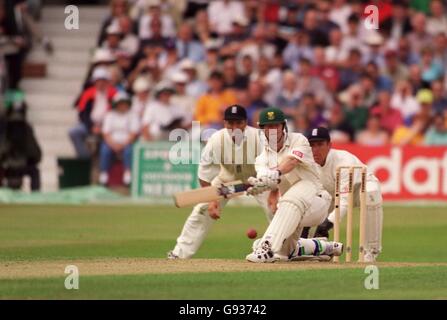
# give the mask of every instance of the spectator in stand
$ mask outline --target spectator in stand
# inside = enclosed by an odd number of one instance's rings
[[[404,36],[410,32],[412,28],[411,23],[409,18],[408,9],[406,5],[403,1],[397,0],[399,1],[393,1],[392,16],[387,19],[381,24],[381,28],[387,36],[391,40],[392,44],[397,44]]]
[[[127,52],[132,56],[136,55],[139,49],[140,41],[138,37],[134,32],[134,24],[132,20],[129,16],[123,15],[118,18],[118,24],[122,33],[122,35],[120,43],[120,47]]]
[[[325,51],[323,47],[315,47],[314,52],[314,65],[311,71],[312,75],[317,77],[325,84],[325,88],[329,91],[330,95],[325,95],[329,100],[324,102],[327,105],[332,106],[332,99],[331,95],[338,91],[339,84],[340,78],[337,68],[334,67],[328,64],[326,60]]]
[[[348,48],[343,40],[343,36],[342,31],[338,28],[333,28],[329,33],[329,45],[325,49],[325,57],[328,64],[335,67],[339,67],[343,66],[348,56]]]
[[[345,63],[345,67],[340,71],[340,89],[343,90],[350,86],[350,85],[359,81],[361,75],[363,70],[362,59],[362,54],[360,50],[356,49],[351,49],[349,52],[348,57]]]
[[[429,83],[442,77],[444,71],[441,64],[434,59],[434,53],[432,47],[424,47],[421,51],[421,60],[420,64],[421,70],[421,77],[424,82]]]
[[[325,120],[322,113],[324,108],[320,105],[319,106],[315,93],[307,92],[303,94],[297,109],[299,114],[303,114],[307,117],[310,127],[315,128],[313,127],[318,127],[324,124]]]
[[[393,90],[393,84],[392,80],[388,77],[382,74],[380,74],[379,69],[376,63],[372,62],[370,62],[366,65],[365,70],[366,74],[370,76],[373,80],[375,85],[376,90],[380,91],[382,90],[386,90],[390,91]]]
[[[187,59],[191,60],[196,63],[205,60],[205,50],[203,45],[198,41],[193,38],[193,32],[192,28],[190,24],[185,22],[180,26],[177,34],[177,38],[175,43],[177,51],[177,55],[179,59]]]
[[[289,70],[283,73],[282,80],[282,89],[276,100],[276,107],[280,108],[286,113],[290,114],[290,111],[294,109],[299,103],[302,94],[298,92],[297,87],[297,83],[295,75],[292,71]]]
[[[331,141],[335,143],[347,143],[353,141],[354,135],[354,131],[348,121],[346,121],[345,114],[342,107],[336,104],[331,110],[325,125],[330,131]]]
[[[381,128],[381,121],[380,116],[374,115],[370,115],[367,122],[366,128],[357,134],[355,142],[361,145],[370,146],[383,146],[389,144],[389,136],[387,132]]]
[[[110,5],[110,15],[105,18],[102,24],[99,37],[97,43],[98,46],[102,46],[101,45],[104,41],[106,37],[106,32],[107,28],[119,18],[123,16],[127,16],[129,12],[129,5],[127,0],[111,0]]]
[[[142,118],[147,107],[147,106],[151,100],[150,93],[150,84],[147,78],[143,76],[139,76],[133,84],[132,89],[134,94],[132,100],[131,107],[131,111],[137,115],[139,119],[143,119]]]
[[[399,61],[397,52],[393,50],[389,50],[385,52],[385,64],[381,71],[383,75],[390,78],[394,83],[407,79],[409,74],[408,67],[404,64]]]
[[[414,64],[410,66],[409,71],[409,80],[413,90],[413,94],[415,94],[421,89],[424,87],[424,83],[422,81],[421,73],[421,69],[419,65]]]
[[[269,105],[273,105],[275,102],[275,100],[281,89],[281,82],[282,72],[280,68],[274,67],[271,60],[265,56],[261,56],[258,61],[257,66],[256,73],[252,75],[252,79],[256,79],[261,81],[264,87],[265,92],[263,96],[265,100]]]
[[[174,86],[175,93],[172,98],[172,104],[176,106],[180,106],[184,110],[185,118],[185,122],[189,124],[192,120],[192,119],[197,101],[197,99],[192,96],[186,94],[186,87],[189,79],[187,74],[180,71],[173,74],[171,80]]]
[[[224,86],[226,89],[239,90],[243,90],[247,89],[248,83],[249,80],[247,76],[241,75],[237,72],[236,62],[234,58],[228,58],[224,61],[222,71],[224,79]]]
[[[101,47],[102,49],[107,50],[116,58],[116,53],[120,50],[122,49],[120,45],[122,34],[122,32],[120,26],[117,22],[110,24],[108,28],[106,30],[106,37]]]
[[[363,93],[359,85],[353,85],[347,90],[346,97],[340,97],[340,99],[344,104],[343,108],[346,120],[355,132],[364,128],[365,128],[368,115],[368,109],[362,104],[363,100]]]
[[[411,85],[408,80],[404,80],[397,83],[396,88],[392,96],[391,101],[391,105],[393,109],[399,110],[402,116],[405,123],[409,123],[415,114],[419,113],[420,107],[418,102],[413,94]]]
[[[434,60],[437,64],[441,65],[441,66],[444,71],[447,67],[447,31],[439,33],[435,36],[434,45]]]
[[[433,81],[431,84],[431,88],[433,95],[433,109],[435,113],[443,113],[443,114],[447,112],[447,94],[444,89],[442,81],[438,80],[437,81]]]
[[[313,9],[308,9],[305,14],[303,24],[299,27],[306,32],[309,36],[311,46],[321,46],[326,47],[329,43],[328,34],[323,30],[320,29],[318,18],[318,12]]]
[[[232,27],[232,23],[238,15],[246,19],[243,3],[239,1],[227,0],[217,0],[211,2],[207,8],[208,16],[211,27],[211,29],[221,36],[225,36],[227,34],[231,32]]]
[[[441,32],[446,32],[447,28],[447,18],[445,9],[445,4],[440,0],[432,0],[430,3],[430,15],[427,21],[426,31],[432,36],[435,36]]]
[[[317,16],[319,28],[322,32],[328,35],[333,29],[338,29],[339,25],[331,20],[330,17],[332,3],[328,0],[320,0],[316,2],[317,8]]]
[[[377,99],[378,92],[376,88],[375,89],[374,79],[367,74],[363,73],[360,79],[360,80],[359,84],[363,93],[363,99],[362,103],[368,109],[373,106],[374,103],[376,103]]]
[[[398,42],[396,51],[397,51],[399,61],[404,64],[408,66],[419,63],[419,53],[413,52],[411,49],[410,43],[408,37],[401,37]]]
[[[433,42],[433,38],[426,30],[426,17],[423,13],[415,13],[412,17],[411,21],[412,25],[412,31],[408,35],[410,45],[413,52],[420,53],[422,49],[431,46]]]
[[[196,64],[197,76],[201,81],[206,81],[212,71],[220,69],[221,60],[220,62],[220,55],[219,51],[220,47],[220,41],[216,40],[208,40],[204,46],[206,50],[205,53],[205,60]]]
[[[142,123],[143,127],[142,132],[143,139],[146,141],[168,140],[170,132],[175,129],[188,129],[187,123],[188,116],[183,108],[177,105],[174,105],[171,100],[172,96],[175,92],[171,85],[166,82],[160,82],[155,89],[155,100],[150,102],[146,108]]]
[[[97,136],[101,134],[101,128],[106,114],[110,107],[111,100],[117,91],[110,83],[111,77],[109,71],[103,67],[99,67],[94,70],[91,81],[94,84],[82,93],[77,106],[80,123],[69,131],[69,135],[79,158],[89,158],[91,153],[87,146],[86,141],[89,136]]]
[[[201,126],[219,129],[222,127],[221,120],[223,116],[223,112],[227,106],[236,103],[236,95],[232,90],[224,89],[224,79],[222,73],[216,71],[212,72],[208,81],[209,91],[198,99],[195,111],[195,120],[200,121]]]
[[[302,30],[295,31],[283,52],[283,56],[284,62],[294,70],[298,70],[298,63],[301,58],[304,58],[308,60],[311,60],[313,56],[313,51],[310,45],[309,36],[307,33]]]
[[[179,70],[185,72],[188,76],[188,83],[186,87],[186,91],[188,95],[192,96],[197,99],[208,91],[208,87],[207,83],[203,81],[198,78],[195,64],[191,60],[183,59],[179,64]]]
[[[391,107],[391,94],[387,91],[380,91],[378,97],[378,104],[371,109],[371,115],[379,116],[380,120],[380,126],[390,134],[392,134],[395,129],[403,123],[402,115],[399,110]]]
[[[99,157],[100,167],[100,173],[99,180],[100,184],[105,185],[108,183],[108,173],[112,166],[114,157],[122,157],[125,170],[123,177],[123,183],[128,186],[131,182],[132,147],[135,140],[137,139],[140,128],[138,115],[130,111],[131,103],[130,97],[126,93],[118,92],[113,98],[113,109],[108,111],[105,117],[102,129],[103,141],[101,145]]]
[[[268,103],[264,100],[264,93],[265,89],[263,83],[258,80],[250,80],[248,87],[248,96],[250,103],[246,104],[247,116],[249,124],[253,126],[257,125],[259,114],[262,110],[269,107]]]
[[[329,14],[329,19],[333,22],[337,24],[344,32],[346,32],[348,28],[348,20],[351,16],[352,11],[350,6],[349,5],[346,0],[336,0],[332,2],[332,7]]]
[[[162,48],[169,46],[174,41],[169,37],[163,34],[162,26],[162,22],[160,18],[155,17],[150,19],[150,24],[149,22],[148,28],[150,31],[149,36],[143,38],[140,45],[140,51],[141,48],[158,46]]]
[[[445,117],[441,112],[435,115],[433,121],[433,125],[429,129],[426,134],[424,140],[424,144],[428,146],[447,146],[447,128],[446,124]]]
[[[161,0],[146,0],[147,10],[145,14],[139,19],[139,23],[138,32],[139,38],[145,40],[157,38],[163,38],[165,39],[174,37],[176,33],[174,19],[168,14],[162,12],[161,4]],[[157,22],[156,24],[152,24],[155,19]]]

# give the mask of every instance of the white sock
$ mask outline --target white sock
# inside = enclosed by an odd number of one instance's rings
[[[125,170],[124,174],[123,175],[123,182],[125,185],[129,185],[131,182],[131,174],[130,170]]]
[[[290,237],[297,228],[302,218],[303,213],[298,206],[290,202],[280,202],[278,209],[272,221],[266,231],[263,237],[263,241],[270,241],[272,250],[275,254],[280,251],[285,240]]]
[[[108,180],[108,173],[106,172],[101,172],[99,176],[99,183],[104,185],[107,184]]]

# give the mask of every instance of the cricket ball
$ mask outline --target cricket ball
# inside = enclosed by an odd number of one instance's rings
[[[257,234],[257,231],[255,229],[251,228],[247,230],[247,234],[246,232],[248,238],[252,239],[256,238]]]

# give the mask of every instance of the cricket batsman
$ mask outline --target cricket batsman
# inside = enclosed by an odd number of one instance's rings
[[[203,150],[198,170],[198,176],[201,187],[206,187],[212,185],[218,185],[237,180],[247,181],[249,177],[256,175],[255,166],[255,160],[262,150],[261,142],[258,130],[247,125],[247,114],[244,107],[237,105],[232,105],[224,111],[224,128],[216,132],[211,136]],[[187,259],[192,257],[199,249],[215,220],[220,218],[221,210],[229,200],[223,200],[197,204],[186,221],[174,249],[168,253],[168,259]],[[263,209],[269,222],[274,217],[267,203],[268,192],[261,192],[254,197]]]
[[[329,132],[325,127],[319,127],[311,130],[307,138],[312,149],[314,160],[319,166],[320,176],[324,189],[331,194],[335,194],[336,169],[340,166],[364,166],[364,164],[354,155],[344,150],[337,150],[332,148]],[[375,262],[382,249],[381,242],[382,235],[383,215],[382,198],[379,180],[369,171],[367,177],[366,189],[367,195],[366,207],[365,254],[364,258],[366,262]],[[348,176],[342,174],[340,185],[340,220],[346,215],[348,206]],[[332,201],[328,217],[322,224],[318,226],[315,233],[315,237],[328,237],[330,228],[332,229],[335,216],[334,210],[334,204]],[[361,176],[359,172],[355,170],[354,179],[354,206],[359,206],[359,196],[361,181]]]
[[[343,247],[341,243],[330,242],[314,239],[299,239],[304,226],[318,225],[323,219],[319,210],[328,210],[332,199],[329,193],[323,189],[317,166],[313,158],[312,150],[306,137],[299,133],[288,133],[285,116],[281,109],[275,108],[267,108],[260,113],[258,125],[265,134],[266,142],[262,152],[256,159],[256,178],[250,178],[249,182],[254,186],[246,191],[250,194],[255,195],[266,188],[270,189],[268,201],[273,208],[277,207],[274,217],[260,241],[254,242],[253,251],[245,257],[248,261],[258,263],[287,260],[299,255],[341,255]]]

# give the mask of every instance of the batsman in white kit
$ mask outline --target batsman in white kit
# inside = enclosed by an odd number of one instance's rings
[[[198,176],[201,187],[217,186],[237,180],[244,182],[250,177],[256,175],[255,166],[255,159],[262,149],[258,130],[247,125],[247,114],[245,108],[234,104],[226,109],[224,115],[224,128],[214,133],[208,141],[202,153],[198,171]],[[168,259],[189,259],[197,252],[216,219],[220,218],[220,212],[227,203],[228,199],[206,203],[200,203],[195,206],[186,221],[174,249],[168,253]],[[265,212],[268,222],[272,219],[273,215],[269,208],[267,201],[268,194],[264,192],[255,196],[257,202]]]
[[[329,208],[332,198],[328,192],[324,190],[318,172],[317,165],[313,159],[312,150],[306,137],[299,133],[288,133],[285,116],[281,109],[273,108],[267,108],[260,113],[259,120],[259,126],[263,131],[267,140],[262,152],[256,159],[256,177],[248,180],[253,187],[247,190],[248,194],[255,195],[269,188],[269,202],[272,207],[277,207],[274,217],[261,239],[256,241],[253,247],[253,252],[245,256],[248,261],[257,263],[272,262],[283,260],[289,261],[300,255],[325,255],[329,256],[342,255],[343,245],[337,242],[330,242],[320,239],[300,239],[301,233],[305,226],[316,226],[323,222]]]
[[[331,194],[335,194],[336,169],[340,166],[365,166],[356,156],[344,150],[338,150],[331,148],[331,142],[329,132],[325,127],[319,127],[311,130],[307,138],[312,148],[315,161],[319,166],[321,180],[325,189]],[[364,257],[365,262],[375,262],[382,249],[382,245],[383,203],[379,180],[369,171],[366,178],[366,221]],[[348,175],[341,175],[340,190],[340,217],[341,219],[347,214],[348,200]],[[329,237],[329,230],[333,228],[334,219],[335,215],[334,210],[334,204],[332,202],[327,219],[316,229],[314,237]],[[354,172],[354,206],[359,206],[359,196],[361,180],[360,172]]]

